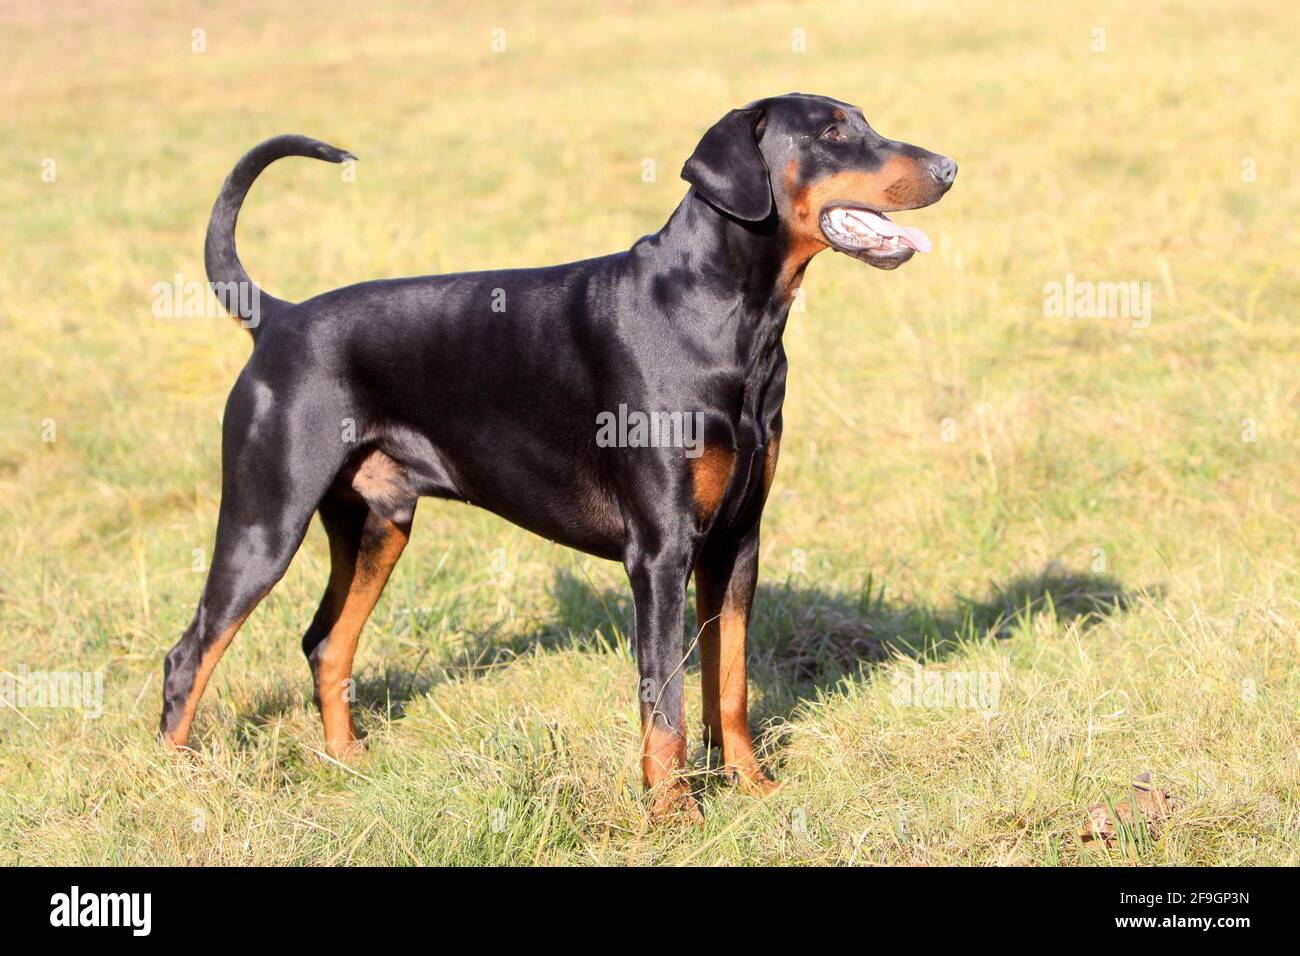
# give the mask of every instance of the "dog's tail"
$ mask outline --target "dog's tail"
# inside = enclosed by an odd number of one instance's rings
[[[281,135],[265,141],[253,148],[241,158],[227,178],[213,207],[205,242],[205,262],[209,284],[224,308],[246,328],[256,341],[265,312],[288,303],[268,295],[253,283],[238,257],[235,241],[235,230],[238,214],[247,193],[256,177],[275,160],[288,156],[302,156],[338,163],[356,159],[352,154],[314,139],[299,135]]]

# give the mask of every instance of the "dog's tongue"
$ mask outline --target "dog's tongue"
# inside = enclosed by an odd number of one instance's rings
[[[897,236],[900,242],[921,253],[929,253],[932,249],[932,244],[927,235],[919,228],[903,226],[881,215],[866,210],[852,209],[848,211],[848,218],[857,219],[876,233],[884,237]]]

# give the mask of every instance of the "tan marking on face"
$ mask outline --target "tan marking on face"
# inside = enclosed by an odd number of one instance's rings
[[[806,204],[815,220],[827,206],[837,203],[857,203],[879,212],[895,211],[925,204],[938,198],[936,185],[916,160],[902,156],[892,156],[874,171],[850,170],[834,173],[816,180],[803,188],[801,201]]]
[[[368,516],[362,551],[358,556],[337,617],[325,640],[324,649],[317,668],[317,688],[328,753],[336,757],[347,756],[357,749],[357,737],[350,706],[350,678],[360,633],[380,597],[393,568],[400,557],[409,539],[409,526],[399,525],[372,513]],[[377,528],[379,539],[368,538]]]
[[[798,160],[790,159],[783,174],[783,184],[790,201],[790,213],[787,224],[790,242],[779,278],[779,286],[791,298],[802,279],[803,272],[811,258],[830,245],[820,229],[820,216],[825,209],[838,203],[855,203],[882,213],[927,205],[937,200],[941,194],[933,181],[916,160],[901,156],[892,156],[874,172],[851,170],[828,175],[806,184],[798,183]]]
[[[787,164],[782,179],[785,192],[791,201],[789,229],[791,240],[778,280],[778,286],[789,299],[800,286],[806,266],[813,256],[829,246],[816,222],[819,211],[815,214],[798,182],[798,161],[792,158]]]
[[[706,521],[712,518],[720,506],[734,470],[736,455],[734,451],[719,445],[706,445],[700,457],[691,460],[691,466],[694,499],[698,514]]]

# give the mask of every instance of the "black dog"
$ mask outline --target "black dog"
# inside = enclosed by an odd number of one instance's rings
[[[657,814],[675,807],[699,814],[676,771],[684,765],[683,622],[687,578],[695,574],[705,730],[735,777],[765,791],[773,786],[757,762],[747,720],[745,633],[756,582],[760,519],[777,464],[786,376],[782,336],[792,299],[811,258],[827,246],[887,270],[930,248],[923,232],[894,224],[883,213],[927,206],[945,194],[957,173],[953,160],[876,134],[856,107],[832,99],[792,93],[731,111],[706,133],[681,173],[692,187],[662,230],[621,253],[562,266],[365,282],[294,304],[269,297],[253,285],[237,256],[233,234],[238,210],[255,177],[273,160],[292,155],[342,162],[352,156],[308,137],[280,136],[255,147],[234,167],[215,204],[206,239],[207,276],[228,310],[245,318],[256,345],[228,400],[223,423],[223,483],[215,550],[195,619],[166,658],[161,733],[172,745],[186,746],[197,704],[214,667],[244,620],[287,569],[317,511],[329,536],[332,565],[328,588],[302,643],[312,669],[329,752],[346,756],[358,743],[349,705],[350,673],[359,635],[408,539],[417,501],[422,495],[470,502],[564,545],[625,564],[633,590],[643,732],[641,768]],[[598,423],[630,409],[663,426],[668,441],[598,440]],[[250,289],[257,308],[240,307]]]

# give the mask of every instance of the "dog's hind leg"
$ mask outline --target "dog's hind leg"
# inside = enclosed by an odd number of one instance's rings
[[[304,537],[310,518],[342,464],[348,447],[340,441],[303,443],[304,435],[323,433],[329,422],[317,406],[295,405],[290,395],[274,401],[267,386],[242,376],[226,406],[223,442],[223,490],[214,551],[198,609],[180,641],[165,656],[161,737],[174,746],[186,747],[198,703],[215,666],[252,610],[281,578]],[[311,454],[294,453],[300,447],[311,447]]]
[[[330,540],[331,566],[330,581],[312,623],[303,638],[303,648],[312,669],[316,699],[324,726],[327,750],[333,757],[346,757],[359,748],[350,706],[353,696],[351,670],[359,636],[409,538],[415,498],[399,514],[381,506],[377,511],[363,499],[336,492],[325,498],[319,513]]]
[[[193,619],[178,643],[165,656],[163,706],[160,732],[165,741],[179,747],[186,746],[198,703],[212,672],[244,621],[282,576],[302,540],[311,511],[301,515],[281,512],[273,528],[259,522],[239,503],[228,505],[225,499],[218,525],[217,542],[205,587]]]
[[[356,574],[364,527],[370,512],[366,504],[336,490],[326,497],[318,510],[322,524],[328,535],[331,564],[329,581],[313,619],[302,639],[302,648],[312,670],[315,703],[323,713],[319,671],[327,640],[341,617]],[[332,694],[329,702],[335,703]]]

